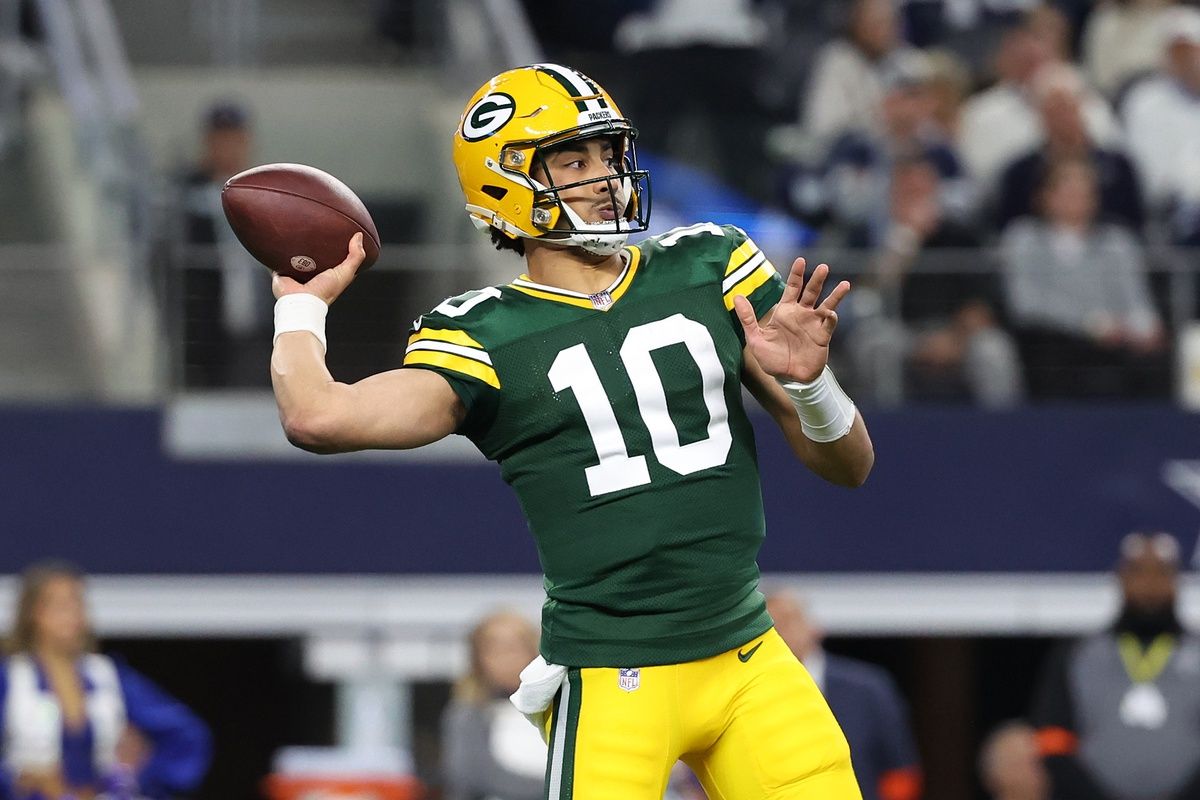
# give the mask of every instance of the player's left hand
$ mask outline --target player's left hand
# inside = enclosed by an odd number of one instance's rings
[[[793,264],[781,300],[761,326],[756,318],[753,307],[744,296],[734,297],[735,310],[744,329],[748,347],[763,369],[769,374],[779,379],[804,382],[812,381],[820,375],[828,361],[829,345],[838,321],[836,308],[851,289],[849,281],[840,281],[824,301],[818,302],[830,269],[826,264],[819,265],[805,284],[805,259],[797,258]]]

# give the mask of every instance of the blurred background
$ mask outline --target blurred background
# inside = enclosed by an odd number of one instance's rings
[[[1200,437],[1200,8],[1164,0],[598,0],[585,4],[493,0],[0,0],[0,621],[14,618],[22,569],[47,557],[69,559],[87,574],[86,607],[102,645],[191,709],[212,733],[213,761],[188,795],[206,799],[454,797],[447,774],[446,711],[455,683],[474,668],[468,633],[497,608],[536,621],[542,597],[537,557],[517,504],[493,467],[459,437],[416,452],[316,457],[290,447],[280,431],[268,379],[272,306],[266,272],[240,248],[220,213],[219,188],[232,173],[266,162],[310,163],[341,178],[363,198],[385,243],[379,261],[339,302],[329,321],[331,371],[346,382],[399,365],[410,320],[451,294],[516,277],[524,265],[470,228],[450,158],[450,137],[466,99],[489,76],[513,66],[552,60],[579,68],[607,88],[639,129],[638,156],[653,178],[652,234],[704,220],[741,225],[782,270],[799,254],[856,284],[841,313],[832,365],[869,420],[878,460],[868,485],[850,493],[803,474],[761,414],[759,443],[769,534],[759,560],[769,589],[796,593],[834,652],[868,662],[893,684],[906,711],[922,782],[884,800],[1001,797],[979,746],[1006,721],[1029,718],[1055,642],[1106,629],[1124,606],[1116,575],[1122,537],[1134,530],[1175,534],[1179,618],[1199,625]],[[330,775],[373,775],[375,790],[303,783]]]

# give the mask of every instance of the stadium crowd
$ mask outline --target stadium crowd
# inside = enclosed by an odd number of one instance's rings
[[[1190,271],[1183,247],[1200,243],[1200,149],[1200,10],[1187,3],[1147,0],[1098,2],[1009,0],[888,0],[690,3],[663,0],[652,3],[611,3],[616,26],[583,40],[564,14],[530,14],[550,55],[619,81],[644,150],[698,165],[766,208],[780,208],[811,230],[818,249],[854,248],[834,265],[857,276],[856,292],[843,312],[840,364],[862,402],[964,401],[1000,408],[1026,400],[1121,398],[1167,399],[1171,392],[1173,333],[1196,313],[1195,288],[1173,282],[1172,273]]]

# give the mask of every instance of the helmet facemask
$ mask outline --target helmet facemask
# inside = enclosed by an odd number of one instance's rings
[[[577,247],[599,256],[613,255],[623,247],[630,234],[648,229],[650,192],[648,171],[637,169],[636,155],[633,140],[637,132],[622,120],[613,120],[565,131],[534,142],[508,146],[500,159],[506,172],[516,171],[512,167],[528,162],[528,166],[520,171],[535,193],[530,220],[533,226],[545,234],[537,239],[556,246]],[[620,166],[612,174],[564,184],[554,184],[546,156],[572,143],[605,136],[612,140],[614,156]],[[560,193],[602,182],[608,183],[613,221],[587,222],[563,200]],[[539,181],[534,175],[539,169],[546,182]]]

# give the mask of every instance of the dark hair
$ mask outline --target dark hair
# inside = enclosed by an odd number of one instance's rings
[[[208,131],[231,130],[243,130],[249,128],[249,114],[243,106],[231,100],[223,100],[215,103],[206,110],[203,116],[203,127]]]
[[[515,252],[518,256],[524,256],[525,252],[525,245],[523,240],[519,237],[511,237],[503,233],[495,227],[491,227],[489,230],[492,242],[496,249],[502,251],[506,250]]]
[[[34,613],[45,587],[54,580],[65,578],[81,584],[86,580],[83,571],[73,564],[59,560],[48,560],[33,564],[24,570],[21,580],[12,628],[4,649],[11,654],[29,652],[35,644]],[[96,648],[93,634],[89,630],[86,637],[84,649],[91,652]]]

